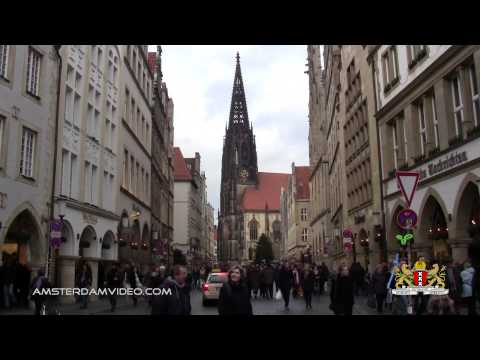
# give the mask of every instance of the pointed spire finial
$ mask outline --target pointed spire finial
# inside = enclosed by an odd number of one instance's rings
[[[240,59],[239,52],[237,51],[236,57],[237,63],[238,65],[240,61]]]

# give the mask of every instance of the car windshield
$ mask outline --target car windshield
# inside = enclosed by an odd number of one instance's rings
[[[210,283],[223,283],[227,282],[227,274],[211,274],[208,279],[207,282]]]

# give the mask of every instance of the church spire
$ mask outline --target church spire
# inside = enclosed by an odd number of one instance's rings
[[[229,127],[236,125],[242,125],[248,127],[249,121],[245,94],[240,64],[240,56],[237,51],[236,60],[236,67],[232,94],[230,115],[229,122]]]

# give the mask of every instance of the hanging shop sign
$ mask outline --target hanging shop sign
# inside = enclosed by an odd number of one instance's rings
[[[418,217],[416,213],[411,209],[405,209],[401,211],[400,211],[397,217],[397,223],[399,227],[405,230],[409,230],[415,227],[417,223],[418,219]]]
[[[61,221],[56,220],[52,222],[51,221],[50,232],[50,244],[52,248],[59,248],[61,243],[61,239],[62,235],[61,231],[62,225]]]
[[[353,234],[351,230],[347,229],[345,229],[342,234],[343,236],[343,247],[345,252],[351,252],[353,249]]]

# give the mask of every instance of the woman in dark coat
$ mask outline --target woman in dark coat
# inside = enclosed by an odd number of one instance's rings
[[[250,287],[253,292],[255,299],[259,296],[258,295],[260,284],[260,275],[258,267],[259,266],[253,265],[251,269],[248,274],[249,279]]]
[[[378,264],[372,280],[373,282],[373,286],[375,293],[377,304],[377,311],[379,314],[383,314],[383,305],[385,301],[388,292],[387,287],[387,283],[389,279],[387,272],[382,264]]]
[[[229,271],[228,278],[228,282],[223,285],[220,292],[219,302],[218,307],[219,315],[253,315],[252,307],[247,287],[244,283],[242,271],[239,266],[235,266]]]
[[[312,294],[314,289],[315,279],[315,275],[310,269],[309,265],[306,265],[301,277],[301,286],[303,290],[307,310],[312,308],[311,302],[312,300]]]
[[[353,280],[346,265],[340,266],[338,275],[336,279],[332,288],[333,295],[332,298],[332,303],[333,309],[336,315],[352,315],[354,300],[354,289]]]

